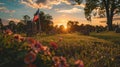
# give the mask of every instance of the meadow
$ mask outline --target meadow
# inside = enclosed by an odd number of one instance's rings
[[[83,61],[84,67],[119,67],[120,65],[120,35],[119,33],[111,32],[105,32],[97,33],[93,32],[92,34],[91,32],[89,36],[86,36],[79,33],[65,34],[46,35],[42,34],[43,35],[37,35],[32,38],[35,39],[39,41],[45,46],[47,46],[51,48],[50,42],[54,42],[56,43],[58,48],[52,51],[51,52],[52,56],[62,56],[66,58],[66,63],[67,61],[68,66],[65,67],[78,67],[80,66],[75,66],[75,61],[78,60],[78,59]],[[0,67],[4,67],[8,65],[13,65],[13,64],[17,66],[18,65],[21,67],[20,65],[25,65],[23,66],[27,67],[24,62],[25,53],[26,53],[31,50],[28,48],[28,44],[26,42],[22,43],[22,42],[10,43],[12,46],[8,45],[6,46],[2,44],[6,44],[7,41],[9,43],[9,38],[11,38],[11,36],[10,36],[6,38],[8,38],[8,40],[1,40],[1,41],[0,46],[2,46],[1,51]],[[38,56],[37,54],[37,59],[32,63],[35,64],[39,67],[52,67],[51,57],[44,56],[40,54]],[[3,38],[1,36],[0,39],[2,39]],[[17,43],[17,47],[16,45]],[[4,41],[6,42],[3,42]],[[21,45],[22,44],[24,45]],[[41,59],[42,58],[44,59]]]
[[[118,61],[120,61],[120,59],[116,59],[119,55],[120,57],[120,46],[119,42],[120,38],[120,34],[117,34],[113,32],[103,32],[101,33],[91,33],[90,36],[85,36],[78,33],[70,34],[60,34],[51,36],[43,37],[45,36],[41,37],[34,37],[36,38],[42,42],[44,42],[47,46],[47,43],[51,40],[57,41],[59,38],[63,38],[63,40],[62,41],[58,43],[59,49],[57,51],[58,55],[62,55],[66,57],[67,57],[68,61],[71,65],[72,67],[72,62],[74,65],[74,61],[77,59],[80,59],[84,61],[85,67],[105,67],[103,66],[108,67],[117,67],[119,65]]]

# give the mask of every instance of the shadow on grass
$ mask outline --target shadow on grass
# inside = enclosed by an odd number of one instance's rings
[[[95,37],[97,38],[106,40],[112,42],[116,44],[120,44],[120,35],[116,33],[110,32],[106,33],[108,32],[104,33],[106,32],[102,33],[91,33],[90,36]]]

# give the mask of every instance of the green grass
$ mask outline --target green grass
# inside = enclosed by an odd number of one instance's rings
[[[120,54],[120,44],[119,39],[120,41],[120,36],[119,36],[120,34],[117,34],[113,32],[105,32],[101,33],[91,33],[90,36],[86,36],[75,33],[73,34],[61,34],[49,36],[35,36],[35,38],[42,42],[45,45],[49,45],[50,40],[51,41],[55,41],[57,42],[59,47],[57,51],[56,50],[56,55],[63,56],[65,56],[70,64],[70,67],[73,67],[74,63],[75,60],[80,59],[84,61],[85,67],[116,67],[120,66],[120,56],[119,58]],[[60,42],[58,42],[58,41],[60,37],[64,39]]]
[[[107,40],[116,44],[119,44],[120,46],[120,33],[111,32],[107,32],[95,33],[96,32],[92,33],[89,35],[100,39],[102,39]]]

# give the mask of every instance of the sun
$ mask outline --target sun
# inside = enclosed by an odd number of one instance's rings
[[[67,22],[67,20],[63,19],[60,21],[63,23]]]
[[[67,25],[64,25],[64,28],[67,29]]]

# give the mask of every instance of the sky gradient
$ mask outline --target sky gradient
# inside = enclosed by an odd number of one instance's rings
[[[44,13],[52,15],[54,24],[63,25],[61,24],[66,25],[67,21],[72,20],[74,21],[75,20],[80,22],[80,24],[84,23],[85,24],[100,25],[105,25],[105,23],[100,23],[99,21],[104,19],[95,19],[91,21],[93,22],[90,22],[86,21],[84,14],[84,1],[83,4],[79,5],[71,5],[72,2],[72,4],[76,3],[72,0],[0,0],[0,18],[7,20],[13,20],[17,22],[19,22],[19,20],[22,20],[24,15],[28,15],[32,18],[30,19],[33,19],[33,16],[37,9],[40,8],[40,10],[46,12]]]

